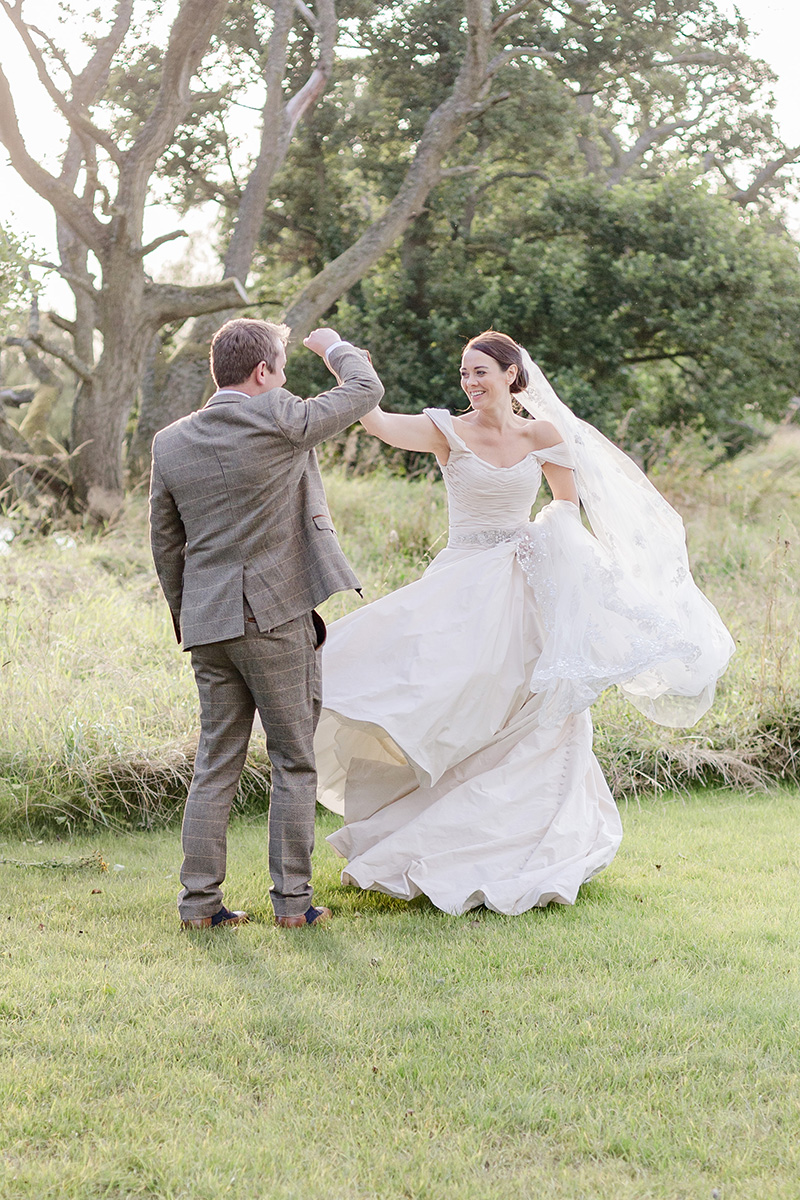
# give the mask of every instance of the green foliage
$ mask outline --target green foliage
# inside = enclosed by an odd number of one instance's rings
[[[7,227],[0,225],[0,337],[8,333],[18,314],[30,297],[31,283],[28,270],[29,251],[23,242]]]
[[[455,375],[462,341],[489,326],[506,331],[526,346],[578,413],[632,444],[654,442],[663,427],[696,428],[739,450],[759,417],[781,417],[800,380],[800,268],[795,244],[765,218],[751,217],[686,178],[672,176],[660,181],[622,184],[608,190],[589,180],[552,187],[500,215],[495,209],[473,222],[470,236],[454,238],[446,212],[424,214],[409,232],[399,253],[390,256],[363,282],[360,295],[339,306],[335,320],[370,347],[387,388],[387,405],[399,411],[418,411],[428,405],[464,406]]]
[[[665,429],[696,429],[732,453],[758,438],[763,418],[779,416],[800,382],[800,352],[797,345],[800,287],[796,247],[765,207],[747,214],[700,181],[709,160],[764,162],[780,148],[771,116],[770,69],[746,53],[747,30],[739,19],[727,19],[712,1],[667,0],[635,6],[621,0],[594,0],[565,19],[538,5],[508,25],[507,44],[540,46],[545,54],[512,60],[499,70],[505,98],[472,121],[447,162],[447,172],[397,246],[325,318],[369,345],[387,387],[387,405],[399,411],[418,411],[427,404],[461,406],[455,370],[462,341],[490,324],[524,341],[575,408],[648,459],[661,451]],[[348,27],[360,53],[338,61],[336,82],[298,134],[264,224],[259,267],[266,295],[285,300],[362,233],[396,192],[428,116],[450,87],[464,38],[458,2],[439,0],[356,13]],[[310,395],[327,384],[325,368],[299,355],[292,363],[294,386]]]
[[[800,282],[795,246],[768,211],[746,214],[699,182],[710,160],[765,162],[781,146],[771,118],[770,69],[746,53],[747,26],[724,15],[713,1],[668,0],[631,7],[626,0],[592,0],[565,19],[546,6],[532,6],[507,27],[507,45],[541,47],[543,55],[522,56],[499,69],[504,98],[470,123],[446,165],[447,173],[391,254],[368,273],[326,318],[369,345],[386,383],[389,407],[412,413],[429,404],[461,404],[454,368],[463,340],[491,324],[524,341],[576,409],[649,459],[663,442],[663,428],[695,428],[733,453],[759,436],[760,419],[780,414],[800,383],[800,353],[796,344]],[[284,300],[361,234],[396,193],[426,121],[452,84],[463,44],[462,6],[452,0],[357,10],[347,26],[360,52],[338,61],[336,82],[300,131],[265,218],[258,266],[266,295]],[[326,383],[325,368],[299,357],[292,363],[297,388],[311,394]]]

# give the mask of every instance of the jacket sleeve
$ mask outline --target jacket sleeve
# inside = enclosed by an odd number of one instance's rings
[[[170,609],[177,640],[181,643],[180,615],[181,611],[186,538],[185,529],[175,502],[164,482],[157,463],[154,449],[151,475],[150,498],[150,543],[157,575]]]
[[[285,436],[297,449],[308,449],[349,427],[377,405],[384,393],[383,386],[370,362],[367,352],[344,342],[330,350],[329,364],[338,379],[338,386],[307,400],[284,393],[274,411],[274,417]]]

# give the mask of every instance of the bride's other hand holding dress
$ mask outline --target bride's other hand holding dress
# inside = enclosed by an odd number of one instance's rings
[[[408,899],[423,893],[445,912],[461,913],[480,904],[512,915],[551,902],[573,903],[580,886],[612,861],[622,835],[617,810],[592,750],[591,703],[608,684],[617,683],[638,704],[676,713],[706,707],[733,646],[714,609],[685,577],[672,511],[623,455],[563,408],[520,346],[493,330],[470,341],[461,359],[460,380],[471,410],[455,420],[445,408],[414,416],[374,410],[362,420],[367,430],[395,447],[434,453],[442,471],[449,499],[449,541],[420,579],[332,624],[323,654],[323,712],[316,743],[321,802],[344,814],[345,825],[328,839],[348,861],[342,881]],[[638,549],[639,527],[616,515],[618,501],[604,493],[602,469],[584,453],[587,441],[598,458],[608,455],[625,508],[635,501],[648,519],[652,507],[672,538],[678,568],[665,585],[662,553],[655,568]],[[598,527],[596,538],[583,527],[577,506],[584,476]],[[554,500],[529,522],[543,470]],[[532,421],[514,412],[514,397],[541,417]]]

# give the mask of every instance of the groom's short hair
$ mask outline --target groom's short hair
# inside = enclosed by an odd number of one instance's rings
[[[251,318],[235,318],[223,324],[211,340],[210,365],[211,373],[218,388],[233,387],[246,381],[261,361],[265,362],[268,370],[275,372],[279,347],[287,343],[291,331],[288,326]]]

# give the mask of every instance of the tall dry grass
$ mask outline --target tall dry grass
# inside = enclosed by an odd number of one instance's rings
[[[0,823],[8,828],[54,820],[66,825],[125,822],[147,826],[170,819],[181,807],[191,772],[197,732],[197,703],[188,657],[177,648],[149,558],[144,504],[136,499],[117,528],[101,536],[76,533],[48,538],[29,536],[13,516],[0,535],[0,659]],[[737,641],[737,655],[720,685],[715,707],[694,730],[674,731],[652,725],[611,691],[594,707],[597,752],[617,795],[711,781],[749,789],[796,778],[800,770],[800,665],[797,639],[800,505],[800,429],[780,429],[765,447],[709,471],[707,455],[697,446],[683,445],[659,469],[654,479],[686,518],[692,563],[698,582],[721,612]],[[409,481],[379,472],[352,478],[331,469],[325,482],[342,544],[362,580],[367,601],[416,579],[446,539],[446,506],[442,484],[426,478]],[[255,738],[238,802],[249,809],[266,804],[269,765]],[[361,602],[353,593],[332,597],[324,610],[329,622]]]
[[[798,643],[800,556],[800,429],[780,428],[765,446],[709,471],[706,454],[696,446],[679,447],[654,475],[654,481],[684,516],[695,579],[721,613],[736,642],[737,650],[729,670],[720,682],[714,707],[695,728],[683,732],[660,729],[630,710],[614,692],[605,695],[595,711],[598,751],[617,790],[628,792],[643,788],[680,786],[693,781],[714,781],[748,788],[797,779],[800,766],[800,654]]]

